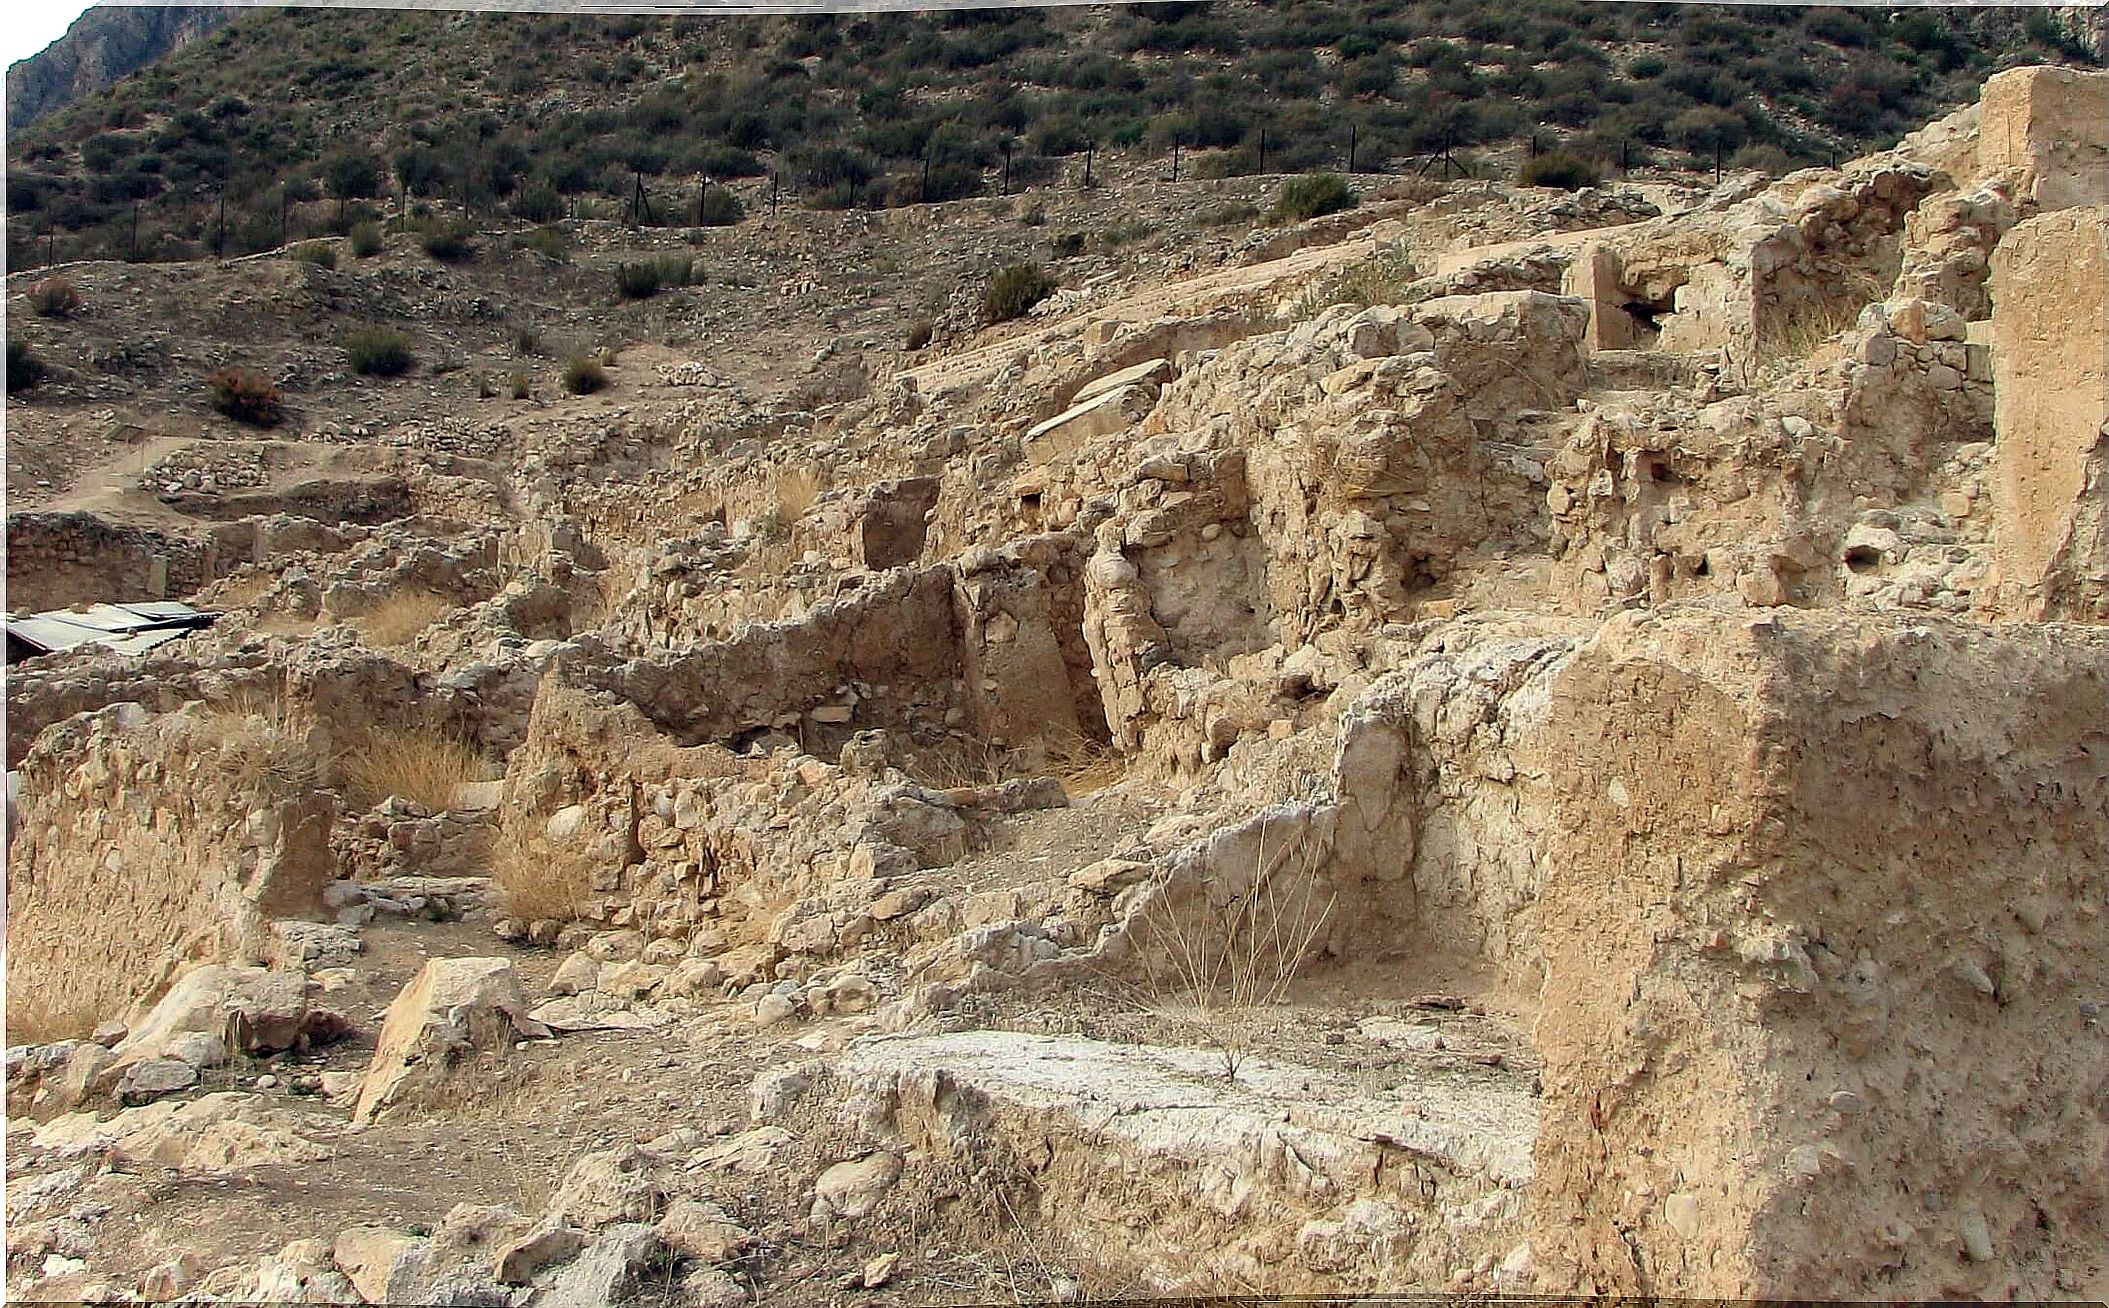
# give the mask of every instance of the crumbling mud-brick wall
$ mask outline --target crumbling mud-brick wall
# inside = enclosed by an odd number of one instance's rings
[[[1994,251],[1992,328],[1996,442],[1994,448],[1995,562],[2000,574],[2000,608],[2019,616],[2109,620],[2109,206],[2046,213],[2014,228]]]
[[[1547,1065],[1532,1245],[1548,1287],[1690,1295],[2040,1298],[2109,1288],[2098,1232],[2109,1190],[2095,1161],[2109,1148],[2109,1049],[2080,998],[2109,990],[2103,873],[2109,859],[2109,637],[2092,628],[1989,629],[1962,621],[1687,611],[1620,616],[1575,653],[1549,688],[1549,715],[1515,759],[1520,773],[1554,776],[1539,919],[1547,972],[1536,1036]]]
[[[2016,196],[2028,196],[2043,210],[2109,203],[2109,75],[2051,66],[2035,66],[2005,71],[1988,80],[1982,92],[1977,161],[1980,176],[2009,182]]]
[[[64,721],[43,734],[21,764],[20,821],[8,852],[8,1015],[10,1026],[83,1025],[72,1036],[156,996],[186,965],[260,959],[270,920],[319,912],[323,886],[335,872],[328,840],[336,803],[313,776],[315,753],[306,737],[282,723],[195,708],[156,718],[136,704],[122,704]]]

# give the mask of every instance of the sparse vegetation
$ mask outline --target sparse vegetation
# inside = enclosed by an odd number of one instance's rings
[[[519,822],[508,822],[492,842],[489,873],[507,914],[524,921],[550,920],[566,922],[576,919],[590,891],[590,873],[585,861],[577,852],[557,846],[544,833]]]
[[[395,377],[408,371],[415,360],[409,336],[392,328],[370,327],[352,331],[344,340],[343,344],[349,364],[355,373],[368,376]]]
[[[1202,225],[1212,227],[1223,227],[1250,224],[1257,221],[1262,215],[1262,210],[1256,205],[1246,202],[1230,202],[1209,207],[1202,211],[1196,218]]]
[[[934,325],[927,319],[919,318],[910,323],[903,346],[909,351],[919,351],[928,346],[934,337]]]
[[[509,390],[510,397],[515,400],[525,400],[531,398],[532,388],[528,373],[524,370],[516,370],[511,374]]]
[[[1554,188],[1567,191],[1573,191],[1600,185],[1602,180],[1601,170],[1592,162],[1567,151],[1551,151],[1529,159],[1519,171],[1518,181],[1520,185]]]
[[[588,355],[577,355],[566,362],[560,378],[563,389],[574,395],[584,395],[596,392],[604,388],[607,382],[605,369],[597,357]]]
[[[371,728],[359,736],[334,761],[334,771],[352,803],[363,809],[395,795],[435,813],[452,805],[461,785],[490,779],[492,768],[467,739],[453,731],[430,728]]]
[[[215,410],[236,421],[258,427],[275,426],[283,417],[283,398],[279,388],[268,379],[251,370],[237,366],[227,366],[214,371],[206,378]]]
[[[1284,182],[1266,218],[1271,223],[1300,221],[1349,209],[1358,203],[1357,197],[1344,178],[1333,173],[1317,173],[1292,178]]]
[[[34,283],[29,293],[31,306],[37,315],[48,318],[67,318],[78,312],[82,306],[82,298],[74,283],[62,276],[51,276]]]
[[[338,253],[335,244],[322,240],[311,240],[298,243],[291,248],[290,255],[297,261],[329,269],[335,269],[338,265]]]
[[[369,258],[379,253],[383,247],[383,237],[379,224],[370,221],[354,224],[349,232],[348,241],[351,252],[357,258]]]
[[[397,592],[384,598],[372,609],[354,620],[366,642],[377,647],[399,647],[407,644],[427,628],[440,616],[454,606],[446,597],[427,591],[414,589]]]
[[[1280,1005],[1331,917],[1335,900],[1320,889],[1301,835],[1271,836],[1272,823],[1262,820],[1247,830],[1256,845],[1253,868],[1240,884],[1222,885],[1211,879],[1185,884],[1160,882],[1141,932],[1147,974],[1146,989],[1153,1007],[1178,1020],[1218,1053],[1226,1079],[1233,1080],[1251,1053],[1268,1010]]]
[[[635,300],[651,298],[667,287],[685,287],[693,284],[698,277],[694,260],[678,256],[618,263],[614,271],[615,289],[621,298]]]
[[[1180,142],[1200,171],[1300,173],[1338,165],[1345,117],[1359,129],[1355,171],[1401,171],[1437,152],[1483,147],[1550,126],[1564,148],[1604,165],[1630,146],[1692,148],[1670,124],[1697,108],[1729,115],[1739,144],[1771,143],[1802,163],[1889,142],[2005,63],[2050,60],[2100,66],[2082,26],[2049,13],[1889,13],[1817,6],[1778,10],[1527,9],[1505,0],[1467,11],[1426,0],[1316,0],[1228,15],[1208,5],[1086,13],[1021,8],[974,15],[813,15],[732,19],[726,40],[693,45],[680,93],[663,79],[683,71],[677,18],[621,23],[562,15],[487,17],[449,28],[441,15],[256,11],[91,98],[11,134],[8,217],[17,247],[54,225],[74,258],[127,252],[133,203],[174,240],[144,243],[152,257],[174,257],[211,237],[219,182],[233,180],[228,248],[237,255],[275,246],[277,197],[320,189],[347,207],[397,184],[413,196],[545,223],[571,212],[609,216],[634,204],[640,221],[671,227],[697,223],[699,184],[781,171],[788,201],[827,208],[913,204],[972,196],[988,189],[1010,141],[1013,187],[1074,178],[1086,148],[1154,161]],[[317,130],[311,86],[327,86],[339,121],[377,125],[365,141]],[[704,225],[721,220],[730,188],[715,184],[701,198]]]
[[[1013,320],[1023,316],[1055,291],[1057,285],[1056,280],[1037,264],[1011,264],[998,272],[984,293],[981,304],[981,320],[986,325]]]
[[[17,338],[9,338],[6,347],[6,390],[9,395],[25,392],[39,385],[48,374],[48,367],[35,353],[27,342]]]

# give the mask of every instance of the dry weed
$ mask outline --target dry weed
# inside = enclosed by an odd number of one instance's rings
[[[779,471],[775,491],[775,499],[781,522],[786,526],[794,522],[814,503],[823,488],[822,474],[817,465],[808,464]]]
[[[454,732],[436,728],[370,728],[344,748],[335,761],[335,773],[354,804],[364,809],[391,796],[407,799],[434,813],[451,806],[461,785],[491,779],[491,768],[470,742]]]
[[[1117,784],[1128,776],[1129,760],[1106,742],[1096,740],[1079,732],[1060,732],[1044,742],[1048,772],[1056,777],[1067,795],[1074,797],[1091,794]]]
[[[904,770],[920,784],[936,789],[969,789],[999,784],[1009,777],[1009,761],[1005,751],[980,738],[953,738],[942,745],[920,751],[904,763]]]
[[[590,893],[590,868],[576,852],[559,849],[538,831],[523,823],[504,826],[491,844],[489,872],[508,915],[527,921],[549,920],[570,921],[580,917],[582,905]]]
[[[210,707],[214,736],[220,741],[222,763],[236,788],[243,791],[281,793],[307,791],[321,786],[322,764],[310,736],[312,723],[307,714],[276,698],[245,691]]]
[[[1252,1051],[1268,1010],[1280,1005],[1334,910],[1334,898],[1328,894],[1321,903],[1309,845],[1301,841],[1267,854],[1267,826],[1262,823],[1255,869],[1246,884],[1220,904],[1211,903],[1213,885],[1206,879],[1175,899],[1167,882],[1159,882],[1157,907],[1144,918],[1145,991],[1154,1009],[1190,1028],[1219,1054],[1226,1078],[1233,1080]]]
[[[445,597],[429,591],[413,590],[393,594],[385,598],[367,613],[355,619],[355,623],[368,643],[378,647],[393,647],[407,644],[453,606]]]

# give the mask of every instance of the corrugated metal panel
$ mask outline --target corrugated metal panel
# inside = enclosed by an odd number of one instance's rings
[[[141,653],[209,624],[215,616],[178,602],[154,602],[128,605],[96,604],[73,610],[57,610],[6,620],[6,633],[12,638],[44,652],[58,652],[94,641],[124,652]]]

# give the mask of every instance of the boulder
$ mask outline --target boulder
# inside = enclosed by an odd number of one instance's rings
[[[549,1029],[531,1017],[512,962],[501,958],[475,957],[432,960],[401,993],[389,1009],[355,1109],[355,1119],[364,1123],[391,1106],[428,1098],[444,1083],[453,1065],[474,1052],[506,1049],[516,1037],[548,1037]]]

